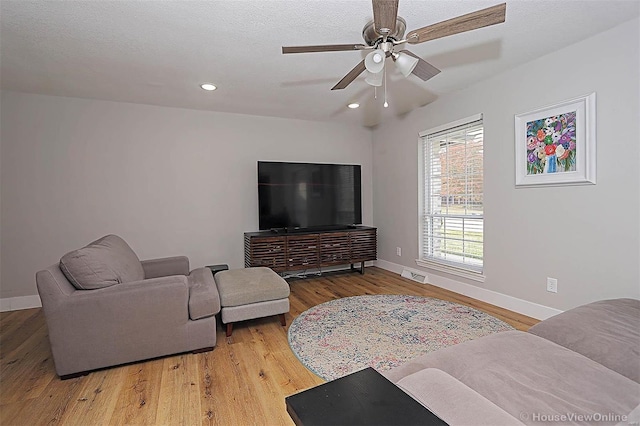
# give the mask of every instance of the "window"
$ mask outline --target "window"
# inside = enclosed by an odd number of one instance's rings
[[[421,153],[421,175],[419,185],[421,191],[420,234],[420,254],[419,265],[482,281],[483,261],[483,132],[482,115],[476,116],[421,133],[420,147]]]

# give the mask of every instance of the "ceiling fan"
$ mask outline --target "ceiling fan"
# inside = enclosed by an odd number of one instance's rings
[[[365,81],[372,86],[382,86],[385,59],[391,57],[402,74],[406,77],[413,74],[425,81],[440,73],[440,70],[411,52],[403,49],[396,51],[396,46],[406,43],[415,44],[505,22],[506,3],[501,4],[460,16],[421,28],[410,32],[403,38],[406,27],[406,21],[398,15],[398,0],[372,0],[374,19],[365,25],[361,34],[366,44],[347,44],[282,47],[282,54],[357,50],[373,50],[330,90],[337,90],[344,89],[367,69],[369,73]]]

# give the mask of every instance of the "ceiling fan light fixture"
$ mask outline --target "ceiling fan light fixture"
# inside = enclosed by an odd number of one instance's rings
[[[365,67],[369,72],[374,74],[379,73],[383,70],[384,66],[385,53],[378,49],[368,53],[365,59]]]
[[[368,72],[368,74],[366,78],[365,77],[365,82],[370,85],[376,87],[382,86],[383,81],[383,77],[384,71],[379,71],[381,72],[375,73]]]
[[[404,76],[407,77],[411,74],[417,65],[419,61],[419,59],[403,53],[394,53],[393,58],[395,62],[397,67]]]

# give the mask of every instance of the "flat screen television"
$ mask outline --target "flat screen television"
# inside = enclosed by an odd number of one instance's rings
[[[362,223],[361,192],[361,165],[274,162],[258,161],[259,230],[284,229],[289,231],[314,228],[334,229]]]

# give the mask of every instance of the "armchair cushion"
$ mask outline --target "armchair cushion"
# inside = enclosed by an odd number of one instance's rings
[[[80,249],[65,254],[61,259],[59,265],[61,270],[74,287],[81,290],[92,290],[111,286],[120,283],[124,283],[142,280],[145,278],[141,262],[135,253],[124,240],[115,235],[107,235]]]
[[[215,315],[220,311],[220,301],[218,291],[211,271],[207,268],[199,268],[192,271],[187,278],[189,289],[189,300],[188,304],[189,312],[189,316],[191,320],[195,320]]]

